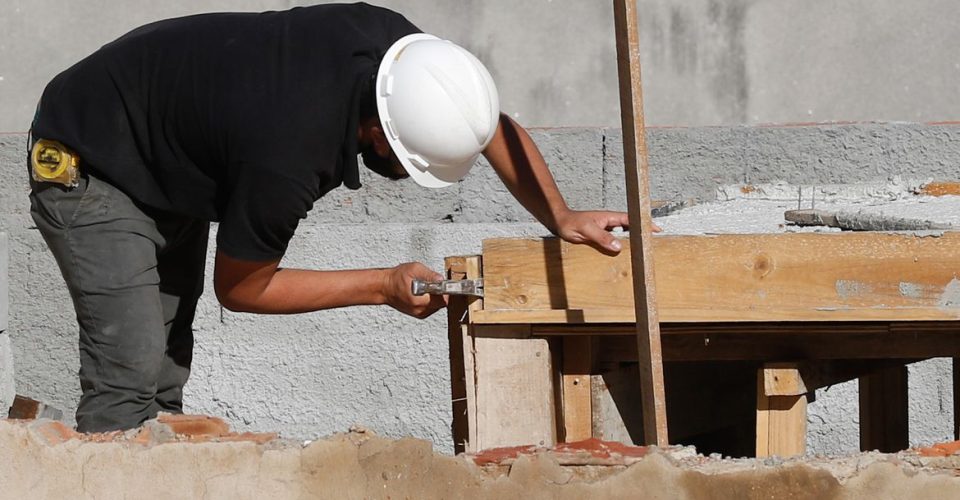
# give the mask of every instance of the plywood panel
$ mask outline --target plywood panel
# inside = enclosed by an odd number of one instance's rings
[[[658,307],[661,322],[777,321],[845,321],[960,320],[960,232],[931,237],[883,233],[672,236],[654,238],[654,258]],[[476,319],[491,322],[633,322],[631,263],[626,252],[610,257],[586,245],[574,245],[552,238],[548,239],[496,239],[484,241],[483,255],[485,287],[484,311]],[[523,315],[530,315],[538,321],[523,321]]]
[[[547,339],[529,338],[499,338],[483,336],[481,331],[474,338],[474,354],[477,416],[476,449],[480,450],[499,447],[531,444],[550,447],[556,443],[556,420],[551,353]],[[493,328],[477,326],[478,329]]]

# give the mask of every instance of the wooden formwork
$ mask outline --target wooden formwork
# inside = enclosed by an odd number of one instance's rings
[[[750,449],[758,455],[790,455],[804,452],[807,401],[817,388],[852,379],[860,379],[861,444],[866,449],[894,450],[906,446],[906,363],[933,357],[960,357],[960,232],[927,237],[880,233],[672,236],[654,238],[653,252],[671,443],[722,429],[752,427]],[[450,334],[455,440],[460,451],[529,444],[546,445],[592,437],[642,442],[642,415],[636,377],[623,374],[635,369],[638,357],[629,248],[615,256],[555,239],[497,239],[485,241],[482,256],[447,258],[447,273],[453,278],[484,278],[484,299],[451,299]]]

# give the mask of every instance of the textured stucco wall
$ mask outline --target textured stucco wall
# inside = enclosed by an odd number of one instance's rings
[[[8,263],[8,238],[6,233],[0,231],[0,418],[6,409],[12,404],[15,393],[14,371],[12,347],[7,329],[8,319],[8,290],[9,286],[7,269]]]
[[[187,389],[188,410],[227,417],[239,430],[282,430],[286,435],[305,437],[327,434],[360,423],[389,436],[411,435],[431,440],[442,450],[451,451],[448,360],[445,322],[442,313],[421,323],[387,308],[358,308],[291,316],[258,316],[229,313],[217,305],[209,281],[198,311],[194,371]],[[654,198],[712,198],[714,189],[724,183],[785,181],[813,184],[874,181],[898,175],[908,178],[956,179],[960,173],[960,126],[903,124],[854,124],[811,127],[652,129],[649,133]],[[390,265],[416,259],[439,269],[445,256],[479,252],[482,238],[546,234],[507,194],[488,167],[480,164],[465,181],[447,190],[420,190],[408,182],[394,183],[364,174],[365,186],[359,191],[337,190],[319,202],[294,239],[283,265],[331,269]],[[10,234],[11,310],[10,324],[18,391],[73,413],[78,396],[76,331],[72,308],[59,272],[30,219],[23,162],[26,139],[23,134],[0,135],[0,231]],[[587,128],[539,130],[533,132],[572,207],[623,206],[619,130]],[[950,438],[952,398],[950,364],[934,360],[911,368],[911,443],[929,443]],[[851,451],[857,449],[856,385],[844,384],[818,393],[818,400],[810,406],[810,449],[814,452]]]
[[[953,47],[960,45],[960,4],[952,0],[847,0],[638,0],[647,123],[689,126],[849,120],[935,121],[960,118],[960,93],[955,91],[960,62]],[[424,30],[462,43],[487,63],[500,88],[503,108],[528,126],[618,126],[619,120],[612,10],[610,1],[554,0],[464,0],[438,2],[434,0],[372,0],[376,3],[402,12]],[[140,25],[161,19],[202,12],[280,9],[325,2],[314,0],[89,0],[71,3],[60,0],[6,0],[0,7],[0,131],[25,131],[42,88],[53,76],[107,42]]]

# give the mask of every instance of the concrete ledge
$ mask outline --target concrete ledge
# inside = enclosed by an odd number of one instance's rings
[[[695,449],[675,447],[666,449],[640,448],[589,440],[551,449],[495,449],[477,456],[448,457],[433,452],[428,442],[414,439],[387,440],[360,429],[307,443],[273,440],[270,436],[236,435],[215,419],[184,417],[170,422],[154,421],[132,432],[79,436],[55,421],[0,421],[0,451],[6,459],[0,463],[0,484],[4,484],[4,496],[15,498],[131,497],[142,498],[518,498],[570,499],[593,498],[953,498],[960,495],[960,481],[953,472],[959,464],[950,444],[936,450],[941,456],[867,454],[826,460],[720,460],[696,455]]]

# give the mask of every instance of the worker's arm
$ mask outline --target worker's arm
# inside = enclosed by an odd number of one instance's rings
[[[613,253],[620,252],[621,245],[609,231],[615,227],[628,227],[627,213],[607,211],[573,211],[567,206],[539,150],[525,129],[506,115],[501,113],[499,127],[484,154],[505,185],[517,200],[548,229],[565,240],[575,243],[588,243]],[[653,231],[660,231],[655,225]]]
[[[268,314],[283,314],[300,313],[347,306],[387,304],[402,312],[423,319],[446,305],[440,296],[414,296],[411,292],[411,281],[416,278],[433,281],[443,277],[419,263],[402,264],[394,268],[333,271],[321,271],[279,268],[279,260],[260,262],[235,259],[218,250],[215,263],[214,283],[217,296],[222,305],[232,311]]]

